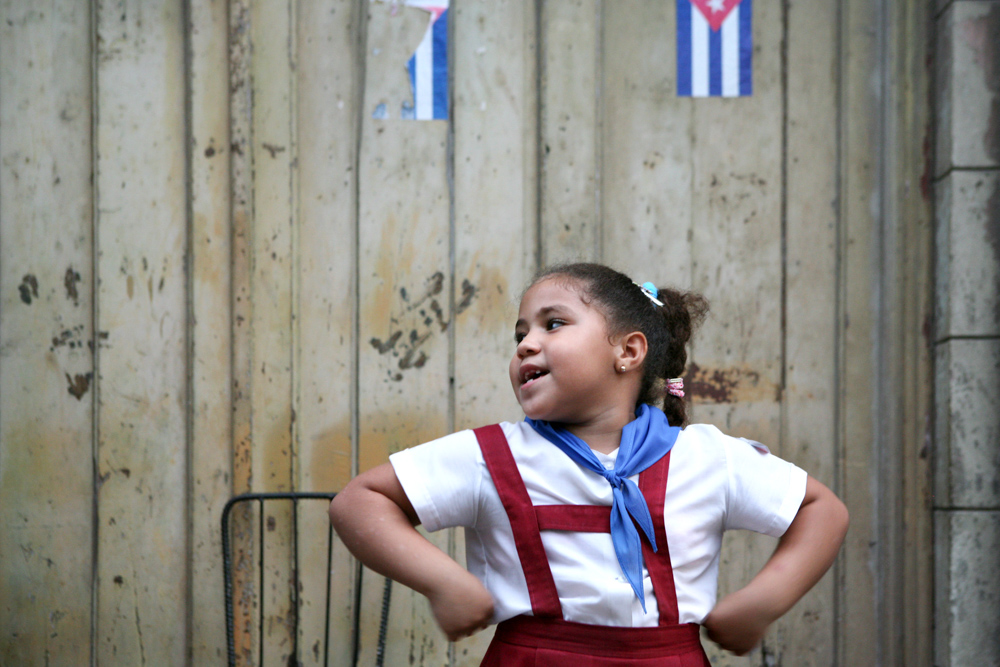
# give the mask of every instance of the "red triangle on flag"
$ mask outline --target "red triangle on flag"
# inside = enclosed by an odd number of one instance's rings
[[[692,4],[696,7],[708,22],[713,31],[718,31],[726,18],[735,7],[740,4],[741,0],[690,0]]]

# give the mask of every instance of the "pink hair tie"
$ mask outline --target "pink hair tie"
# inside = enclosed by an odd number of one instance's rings
[[[667,380],[667,392],[672,395],[682,398],[686,395],[683,389],[684,383],[682,378],[673,378]]]

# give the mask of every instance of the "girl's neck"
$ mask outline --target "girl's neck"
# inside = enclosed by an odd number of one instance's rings
[[[592,449],[603,454],[608,455],[620,446],[622,430],[626,424],[633,420],[634,414],[613,416],[610,415],[606,418],[583,424],[561,424],[565,429],[582,440]]]

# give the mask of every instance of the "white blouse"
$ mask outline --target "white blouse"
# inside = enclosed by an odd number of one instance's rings
[[[731,529],[746,529],[780,538],[794,518],[805,494],[807,473],[792,464],[768,453],[761,444],[725,435],[712,425],[688,425],[679,435],[672,450],[664,507],[665,529],[674,576],[680,623],[700,623],[715,605],[722,532]],[[466,527],[466,557],[469,570],[480,579],[495,599],[494,623],[532,610],[510,525],[472,430],[465,430],[392,455],[389,461],[424,527],[430,531],[459,526]],[[643,572],[647,612],[643,610],[619,566],[609,534],[542,531],[542,538],[566,620],[599,625],[637,627],[657,625],[658,611],[648,572]],[[612,505],[612,489],[603,477],[581,467],[523,422],[501,424],[533,505],[567,504]],[[618,450],[608,455],[594,453],[610,469]]]

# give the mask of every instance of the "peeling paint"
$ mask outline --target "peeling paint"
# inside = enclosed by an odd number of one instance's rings
[[[728,368],[704,369],[692,362],[684,378],[686,389],[694,401],[705,403],[732,403],[751,400],[780,400],[779,386],[762,380],[759,372],[748,368]]]

